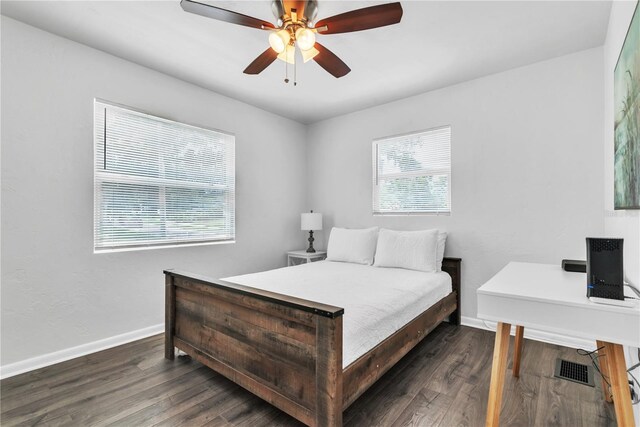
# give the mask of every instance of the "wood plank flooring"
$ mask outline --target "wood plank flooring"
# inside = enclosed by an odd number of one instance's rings
[[[0,381],[0,424],[8,426],[301,426],[295,420],[195,361],[181,356],[172,362],[164,359],[163,336],[159,335]],[[483,426],[485,421],[494,333],[462,326],[443,324],[434,331],[351,406],[344,414],[344,426]],[[612,426],[616,424],[613,406],[603,401],[599,377],[594,388],[553,378],[554,360],[559,357],[586,364],[591,363],[588,357],[578,355],[574,349],[525,340],[520,378],[516,379],[507,373],[501,418],[502,426]]]

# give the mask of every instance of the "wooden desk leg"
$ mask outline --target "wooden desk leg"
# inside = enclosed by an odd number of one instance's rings
[[[605,347],[605,343],[601,341],[596,341],[596,348],[601,350],[598,350],[598,357],[599,367],[602,379],[601,383],[605,400],[610,403],[612,402],[611,392],[608,385],[607,381],[610,381],[609,364],[609,357],[607,357],[607,353],[603,347]]]
[[[521,360],[523,343],[524,339],[523,340],[524,326],[516,326],[515,339],[514,353],[513,360],[513,367],[512,372],[514,377],[519,377],[520,364]]]
[[[504,380],[507,363],[511,324],[499,322],[497,326],[492,364],[491,379],[488,402],[486,422],[486,427],[497,427],[499,424],[499,419],[501,407],[501,401],[503,392]]]
[[[635,426],[633,411],[632,410],[631,399],[627,377],[623,346],[616,344],[604,342],[606,355],[609,360],[608,363],[611,387],[613,396],[617,425],[620,427],[631,427]]]

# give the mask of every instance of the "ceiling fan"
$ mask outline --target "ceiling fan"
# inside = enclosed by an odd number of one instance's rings
[[[277,26],[269,22],[242,14],[191,0],[181,0],[181,6],[184,11],[235,24],[268,31],[270,47],[261,54],[243,71],[247,74],[259,74],[278,58],[295,66],[295,47],[299,49],[305,62],[312,59],[328,72],[338,78],[352,71],[338,56],[316,41],[316,34],[332,34],[345,33],[376,28],[399,23],[403,13],[400,2],[377,5],[351,11],[316,21],[318,6],[318,0],[272,0],[272,10],[277,20]]]

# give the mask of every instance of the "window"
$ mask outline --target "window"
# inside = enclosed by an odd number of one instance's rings
[[[373,142],[373,214],[449,213],[451,204],[451,167],[450,144],[451,128],[447,126],[407,135],[380,139]]]
[[[167,120],[96,100],[94,104],[94,142],[95,146],[94,185],[94,251],[102,251],[235,241],[235,138],[231,135]]]

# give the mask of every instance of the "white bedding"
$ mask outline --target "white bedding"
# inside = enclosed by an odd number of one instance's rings
[[[225,278],[226,281],[344,308],[343,327],[343,367],[346,367],[452,291],[451,278],[446,272],[436,272],[432,273],[394,268],[384,268],[341,262],[321,261],[257,273]]]

